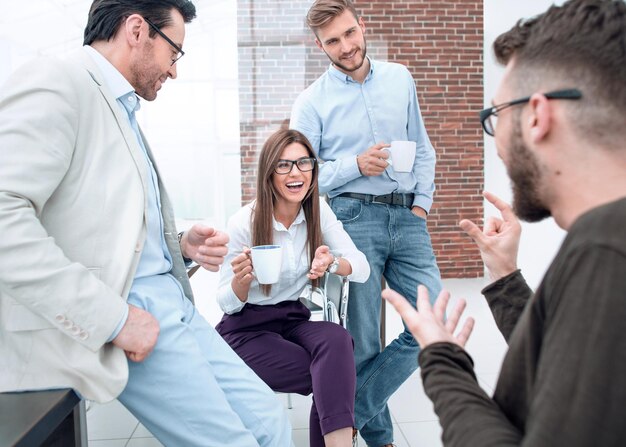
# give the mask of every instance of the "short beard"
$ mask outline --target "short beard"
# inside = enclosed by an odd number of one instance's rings
[[[334,65],[346,73],[350,73],[354,72],[358,70],[362,67],[365,62],[367,53],[367,46],[366,41],[364,36],[363,43],[363,47],[359,49],[362,51],[362,61],[357,67],[353,68],[349,68],[342,64],[337,61],[333,60],[326,52],[326,54]]]
[[[137,95],[148,101],[153,101],[157,95],[154,86],[154,82],[152,78],[154,75],[154,65],[152,53],[152,44],[147,43],[143,50],[140,60],[135,60],[135,63],[130,68],[133,81],[131,84],[134,88]]]
[[[513,130],[509,145],[509,162],[507,168],[508,173],[511,180],[513,192],[513,209],[516,215],[521,219],[528,222],[537,222],[551,216],[551,212],[544,204],[540,197],[539,190],[541,182],[541,169],[534,155],[527,147],[523,141],[521,129],[521,119],[518,113],[513,119]]]

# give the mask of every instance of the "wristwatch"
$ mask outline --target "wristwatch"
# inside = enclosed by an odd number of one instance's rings
[[[333,259],[333,261],[328,265],[327,270],[329,273],[333,274],[338,270],[339,266],[339,258],[334,256]]]
[[[182,254],[182,250],[181,241],[183,236],[185,232],[183,231],[178,233],[178,241],[181,252],[181,254]],[[184,263],[187,264],[191,263],[192,261],[192,259],[186,258],[183,254],[182,256],[183,258]]]

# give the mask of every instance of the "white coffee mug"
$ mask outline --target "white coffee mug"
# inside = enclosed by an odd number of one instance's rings
[[[412,172],[416,153],[416,141],[391,141],[391,146],[387,149],[390,154],[388,161],[392,166],[395,172]]]
[[[253,266],[253,271],[259,284],[273,284],[279,281],[282,262],[282,247],[279,245],[263,245],[259,246],[255,246],[251,248],[251,254]]]

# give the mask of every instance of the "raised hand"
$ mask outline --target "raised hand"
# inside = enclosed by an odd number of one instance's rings
[[[158,335],[160,330],[158,321],[148,312],[135,306],[128,304],[129,310],[127,319],[124,325],[112,343],[125,351],[126,355],[131,361],[140,362],[146,359],[152,351],[157,341]]]
[[[377,176],[381,174],[389,164],[386,160],[389,158],[389,152],[383,149],[391,146],[389,144],[379,143],[369,148],[363,153],[357,156],[357,162],[359,170],[363,176]]]
[[[494,217],[488,218],[482,231],[472,221],[465,219],[459,223],[460,227],[472,238],[479,248],[482,259],[492,280],[497,280],[517,270],[517,258],[521,233],[521,226],[517,218],[508,204],[490,192],[483,192],[484,197],[500,211],[502,218]]]
[[[417,312],[406,299],[396,292],[390,289],[385,289],[382,293],[383,298],[393,305],[402,318],[408,328],[422,348],[437,342],[447,342],[456,344],[463,348],[473,330],[474,318],[468,318],[457,335],[453,335],[466,305],[465,300],[459,300],[446,320],[445,315],[450,296],[446,290],[442,291],[432,307],[430,303],[427,288],[421,285],[417,289]]]
[[[329,265],[333,262],[334,258],[330,251],[329,247],[325,245],[321,245],[316,249],[315,256],[312,262],[310,271],[307,277],[312,280],[323,276],[327,269]]]
[[[182,252],[185,257],[191,259],[209,271],[217,272],[224,259],[228,251],[227,244],[229,240],[228,234],[207,226],[196,224],[189,230],[184,233],[180,243]]]

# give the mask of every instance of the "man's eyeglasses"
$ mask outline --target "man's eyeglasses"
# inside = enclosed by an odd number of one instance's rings
[[[153,30],[157,33],[177,51],[176,55],[171,62],[171,67],[186,53],[182,49],[169,38],[166,34],[162,32],[160,28],[158,27],[148,19],[144,17],[144,19]]]
[[[480,111],[480,120],[483,128],[486,133],[491,136],[495,136],[495,128],[496,124],[495,119],[500,111],[509,107],[529,102],[531,97],[529,96],[484,109]],[[555,99],[576,100],[582,98],[582,93],[576,89],[567,89],[563,90],[559,90],[542,94],[548,99]]]
[[[312,157],[303,157],[296,160],[288,160],[282,159],[278,160],[274,169],[275,173],[281,175],[289,174],[292,170],[294,165],[302,172],[307,172],[313,170],[314,167],[317,160]]]

